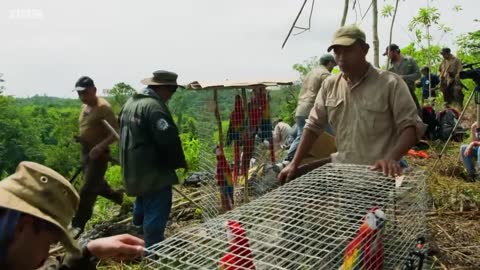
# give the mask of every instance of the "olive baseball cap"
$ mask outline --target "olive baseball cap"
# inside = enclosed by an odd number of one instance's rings
[[[356,25],[347,25],[349,26],[344,26],[340,28],[335,32],[332,43],[328,48],[327,51],[330,52],[333,48],[335,46],[349,46],[351,45],[358,40],[362,40],[362,41],[366,42],[366,37],[364,32]]]
[[[78,244],[72,237],[69,232],[68,227],[78,207],[79,201],[79,196],[75,189],[65,178],[55,171],[45,166],[33,162],[23,161],[17,167],[15,173],[0,181],[0,207],[15,210],[38,218],[46,221],[56,226],[62,233],[61,242],[67,251],[78,256],[81,253]]]
[[[385,52],[384,51],[383,56],[386,56],[387,55],[389,51],[394,51],[400,53],[400,47],[396,44],[390,44],[390,45],[386,47]]]

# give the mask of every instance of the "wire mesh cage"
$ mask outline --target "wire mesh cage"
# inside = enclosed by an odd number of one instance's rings
[[[199,203],[205,211],[201,212],[203,219],[207,220],[216,216],[221,212],[230,210],[237,206],[256,198],[277,187],[276,175],[273,170],[269,170],[276,160],[282,160],[284,152],[273,139],[273,130],[270,112],[270,96],[265,86],[259,85],[248,89],[229,89],[220,91],[219,89],[198,90],[208,94],[208,99],[203,95],[204,108],[199,108],[195,118],[199,124],[197,129],[199,144],[199,170],[205,176],[199,188],[204,195]]]
[[[341,164],[328,164],[309,173],[251,202],[210,220],[201,225],[183,231],[148,249],[146,264],[146,269],[396,269],[405,262],[418,237],[425,232],[426,191],[425,174],[421,171],[412,171],[396,180],[371,171],[365,166]]]

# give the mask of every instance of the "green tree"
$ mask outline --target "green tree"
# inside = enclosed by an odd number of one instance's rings
[[[135,89],[131,86],[123,82],[122,82],[115,84],[112,88],[108,90],[108,95],[113,98],[112,102],[112,106],[114,110],[114,111],[118,112],[130,96],[131,96],[135,93]]]
[[[457,56],[461,59],[463,63],[480,63],[480,30],[476,31],[472,32],[459,36],[457,40],[457,43],[459,47],[457,52]],[[475,87],[473,80],[466,79],[461,82],[470,90],[464,95],[468,96],[469,92]],[[476,66],[476,68],[480,68],[480,66]]]
[[[199,102],[198,96],[203,94],[203,95],[207,93],[207,90],[201,93],[190,90],[179,88],[173,96],[169,103],[169,107],[173,116],[176,118],[176,123],[179,128],[184,128],[184,116],[189,115],[194,116],[195,114],[201,106]],[[179,132],[187,132],[182,130]]]
[[[293,65],[293,69],[299,72],[300,73],[300,77],[303,79],[311,70],[320,65],[319,58],[320,57],[314,56],[310,58],[299,64],[299,63]]]
[[[5,88],[3,84],[4,82],[3,78],[2,80],[3,74],[4,73],[0,73],[0,95],[2,94]]]
[[[44,161],[44,156],[41,147],[41,141],[39,129],[42,123],[37,122],[33,119],[31,114],[27,109],[19,107],[15,104],[15,99],[11,97],[0,96],[0,127],[0,172],[13,173],[17,165],[20,161],[27,160],[42,162]]]
[[[402,54],[410,56],[415,59],[420,69],[424,66],[428,66],[429,62],[429,51],[431,55],[430,63],[431,61],[431,68],[432,72],[436,72],[442,60],[440,53],[441,49],[441,45],[432,45],[429,49],[425,47],[419,47],[416,43],[411,43],[401,49]]]
[[[463,55],[470,55],[475,58],[480,58],[480,30],[476,30],[478,31],[471,32],[460,36],[457,41],[460,51]]]

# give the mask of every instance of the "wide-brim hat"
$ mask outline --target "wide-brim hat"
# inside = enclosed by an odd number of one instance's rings
[[[142,80],[141,81],[142,84],[147,85],[167,85],[181,87],[185,87],[183,86],[178,84],[177,81],[178,76],[176,73],[168,71],[160,70],[153,72],[153,77],[149,77]]]
[[[67,251],[75,255],[80,255],[82,250],[69,232],[68,227],[78,207],[79,202],[79,198],[78,194],[70,183],[65,178],[55,171],[45,166],[32,162],[21,162],[17,167],[16,172],[0,182],[0,207],[15,210],[38,218],[46,221],[56,226],[62,233],[60,241]]]

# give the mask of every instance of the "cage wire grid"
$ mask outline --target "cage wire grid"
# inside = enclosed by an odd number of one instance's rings
[[[243,155],[245,154],[244,147],[247,142],[245,137],[248,137],[249,141],[253,146],[249,154],[247,170],[248,201],[253,200],[277,187],[276,174],[271,168],[272,164],[271,155],[272,150],[270,145],[273,141],[273,133],[269,111],[264,114],[265,104],[262,108],[255,99],[256,95],[254,90],[245,91],[245,99],[243,99],[241,90],[218,91],[218,100],[221,100],[221,104],[214,100],[214,90],[201,90],[209,93],[207,97],[204,96],[202,101],[204,107],[200,108],[195,118],[199,124],[196,129],[199,143],[199,170],[204,176],[199,189],[202,194],[199,204],[202,208],[202,219],[205,221],[215,217],[226,209],[222,209],[222,196],[217,179],[217,173],[218,167],[225,172],[227,167],[233,179],[234,163],[238,163],[238,177],[233,187],[233,208],[245,203],[245,175],[242,171],[241,164]],[[223,150],[227,162],[226,166],[218,163],[216,149],[222,140]],[[284,152],[276,145],[274,149],[275,160],[283,160]],[[256,126],[252,127],[250,119],[254,115],[250,112],[250,108],[258,108]],[[229,116],[218,119],[215,114],[216,105],[219,111],[225,110],[229,111]],[[239,149],[240,160],[235,160],[235,143]],[[236,106],[236,98],[242,98],[241,109]],[[219,120],[222,127],[222,136],[219,141]],[[270,97],[266,91],[266,102],[270,104]],[[231,132],[231,125],[237,125],[235,132]],[[238,115],[238,110],[242,110],[242,116]]]
[[[359,235],[371,239],[380,239],[384,246],[383,269],[394,269],[404,263],[411,249],[415,247],[417,237],[425,233],[426,192],[425,175],[422,171],[412,171],[405,175],[400,186],[393,179],[371,171],[365,166],[342,164],[328,164],[309,173],[251,202],[226,213],[210,219],[201,225],[187,229],[148,249],[145,266],[148,269],[218,269],[223,259],[229,254],[237,252],[233,259],[229,259],[226,269],[340,269],[349,243]],[[386,218],[383,228],[370,234],[358,232],[364,222],[366,214],[373,207],[378,207],[384,211]],[[230,228],[231,222],[237,223],[244,235]],[[367,240],[357,246],[361,251],[366,248]],[[380,269],[372,267],[365,267],[362,269]]]

